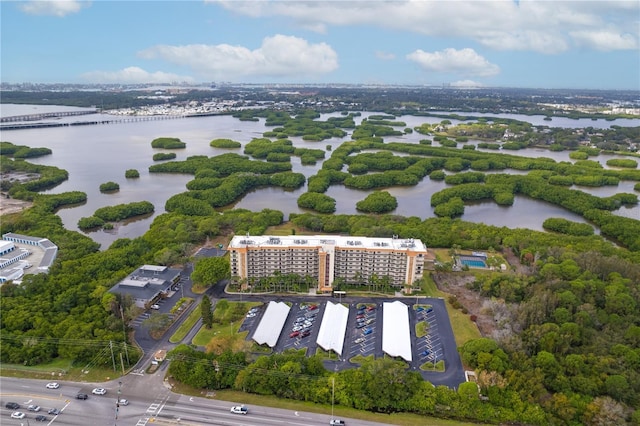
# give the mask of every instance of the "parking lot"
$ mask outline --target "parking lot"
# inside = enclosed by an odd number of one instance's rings
[[[366,357],[372,355],[376,356],[376,353],[381,353],[381,327],[377,327],[382,322],[381,305],[371,303],[367,304],[363,303],[359,303],[350,305],[350,316],[348,324],[347,336],[344,350],[347,355],[347,360],[359,355]]]
[[[464,374],[444,302],[444,300],[423,298],[419,303],[412,303],[407,299],[401,300],[408,308],[412,360],[408,363],[410,368],[419,372],[434,384],[438,382],[438,378],[446,376],[446,382],[464,381]],[[383,303],[394,299],[384,300],[368,299],[361,302],[348,302],[349,311],[342,354],[332,361],[327,360],[331,368],[338,370],[355,367],[354,358],[368,357],[379,358],[385,356],[382,343]],[[295,350],[306,349],[307,356],[315,355],[319,347],[316,341],[325,310],[326,305],[325,301],[304,301],[296,300],[288,303],[291,307],[283,327],[273,351],[278,353],[293,349]],[[261,320],[266,303],[247,313],[239,331],[249,331],[249,340]],[[430,363],[434,365],[444,360],[446,375],[441,372],[425,371]]]
[[[290,312],[277,344],[274,350],[280,352],[290,349],[296,349],[307,348],[307,354],[311,356],[317,347],[316,340],[324,309],[324,304],[312,303],[308,303],[303,302],[293,304]]]
[[[429,306],[419,305],[413,309],[415,317],[415,324],[422,322],[425,324],[427,332],[425,336],[417,338],[415,342],[418,362],[421,365],[429,362],[434,364],[443,359],[443,351],[438,330],[438,322],[433,308]]]

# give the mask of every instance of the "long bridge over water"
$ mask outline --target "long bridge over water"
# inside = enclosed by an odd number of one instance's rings
[[[106,124],[116,124],[138,122],[177,119],[212,116],[229,114],[229,112],[211,112],[190,114],[174,115],[125,116],[111,119],[92,120],[69,122],[57,122],[53,121],[47,122],[37,121],[48,118],[57,118],[81,115],[95,114],[97,112],[81,111],[83,112],[76,111],[72,112],[34,114],[1,118],[3,123],[9,123],[0,125],[0,130],[14,130],[40,128]]]
[[[47,112],[32,114],[21,115],[5,117],[0,117],[0,123],[14,122],[36,121],[51,118],[59,118],[73,116],[85,115],[94,114],[98,112],[95,110],[85,110],[81,111],[75,111],[53,112]]]

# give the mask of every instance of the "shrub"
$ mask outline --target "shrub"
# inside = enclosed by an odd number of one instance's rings
[[[607,165],[612,167],[631,168],[637,168],[638,164],[636,160],[630,159],[610,159],[606,161]]]
[[[140,176],[138,170],[134,169],[127,169],[125,173],[125,178],[139,178]]]
[[[117,191],[119,190],[119,186],[120,185],[115,182],[110,181],[100,185],[99,190],[100,188],[100,192],[112,192]]]
[[[153,161],[159,161],[175,159],[176,158],[176,154],[174,153],[157,153],[153,155]]]
[[[210,142],[210,146],[216,148],[237,148],[241,147],[241,143],[230,139],[215,139]]]
[[[159,137],[153,140],[151,143],[152,148],[175,149],[185,148],[187,144],[183,142],[178,138]]]

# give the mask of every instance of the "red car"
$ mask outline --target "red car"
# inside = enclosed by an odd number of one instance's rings
[[[368,311],[366,312],[370,312],[376,309],[375,308],[374,306],[373,306],[368,307],[366,310]]]
[[[309,310],[314,310],[318,308],[318,305],[310,305],[309,308]]]
[[[295,331],[291,333],[290,334],[290,338],[292,338],[297,337],[300,333],[299,331]]]

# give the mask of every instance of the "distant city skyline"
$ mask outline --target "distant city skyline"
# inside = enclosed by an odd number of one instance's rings
[[[461,0],[443,1],[416,0],[274,1],[80,1],[0,1],[1,22],[0,77],[3,83],[151,84],[221,82],[255,84],[316,84],[417,85],[463,87],[509,87],[561,89],[605,89],[640,90],[640,1]]]

